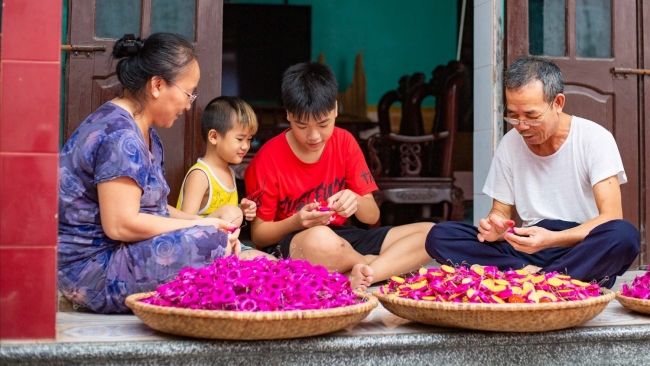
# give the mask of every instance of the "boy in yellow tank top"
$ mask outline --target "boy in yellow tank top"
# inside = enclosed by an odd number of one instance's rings
[[[197,214],[201,216],[218,218],[229,221],[241,226],[244,219],[251,221],[256,215],[257,206],[254,201],[244,198],[238,204],[238,197],[234,173],[229,164],[240,164],[249,149],[253,135],[257,132],[258,125],[255,113],[247,103],[237,97],[221,96],[214,99],[208,103],[202,115],[201,122],[201,133],[206,145],[206,153],[189,170],[185,177],[178,200],[177,209],[193,214]],[[237,247],[233,248],[233,252],[243,259],[253,258],[259,255],[269,255],[253,248],[238,243]]]

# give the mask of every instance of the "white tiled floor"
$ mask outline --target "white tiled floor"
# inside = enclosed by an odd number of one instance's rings
[[[176,339],[177,337],[155,331],[144,324],[135,315],[103,315],[84,312],[58,312],[57,317],[57,342],[95,342],[118,341],[140,341]],[[353,327],[330,334],[330,336],[360,336],[394,334],[444,332],[454,331],[450,328],[444,328],[415,323],[396,316],[389,312],[380,304],[368,317]],[[627,325],[650,325],[650,315],[635,313],[621,306],[618,301],[614,300],[608,304],[605,310],[593,319],[580,326],[583,327],[612,326]],[[644,273],[641,271],[631,271],[618,280],[614,290],[620,290],[621,283],[630,283],[635,276]]]

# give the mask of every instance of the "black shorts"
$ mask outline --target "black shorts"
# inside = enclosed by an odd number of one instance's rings
[[[392,226],[385,226],[368,230],[359,228],[354,226],[330,226],[331,229],[340,237],[348,241],[355,250],[362,255],[366,255],[370,254],[375,255],[379,254],[385,238]],[[279,258],[289,258],[291,241],[299,231],[286,236],[276,245],[270,245],[262,250]]]

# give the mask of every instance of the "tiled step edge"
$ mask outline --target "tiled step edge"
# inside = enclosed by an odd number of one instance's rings
[[[438,364],[524,364],[528,365],[569,364],[624,364],[629,365],[644,364],[650,352],[650,326],[587,327],[544,333],[498,333],[451,330],[447,333],[428,333],[342,337],[338,336],[328,336],[289,340],[242,342],[187,339],[158,341],[99,343],[74,343],[0,344],[0,365],[24,364],[70,365],[87,364],[127,365],[167,364],[234,364],[331,365],[381,364],[410,365],[429,364],[434,361]]]

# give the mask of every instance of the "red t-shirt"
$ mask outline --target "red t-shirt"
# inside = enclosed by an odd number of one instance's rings
[[[335,127],[332,135],[326,143],[319,161],[314,163],[303,163],[291,149],[286,137],[286,131],[265,143],[254,157],[244,174],[247,197],[257,203],[257,216],[266,221],[281,221],[291,216],[305,205],[316,201],[321,202],[343,189],[348,189],[362,196],[378,190],[358,143],[348,131]],[[347,219],[337,215],[330,225],[342,225]]]

